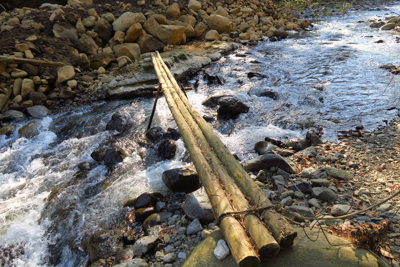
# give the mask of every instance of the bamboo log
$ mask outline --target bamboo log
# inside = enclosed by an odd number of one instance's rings
[[[60,67],[64,66],[64,63],[60,62],[54,62],[42,60],[38,60],[23,58],[10,57],[4,56],[0,56],[0,61],[5,62],[15,63],[18,64],[22,64],[26,63],[36,65],[42,65],[47,66]]]
[[[166,83],[166,85],[169,89],[181,113],[191,128],[198,139],[202,149],[210,160],[212,169],[213,169],[222,183],[230,194],[230,196],[237,211],[244,211],[252,209],[245,197],[238,187],[229,176],[223,165],[209,145],[201,130],[182,101],[175,89],[175,87],[167,76],[165,72],[161,72],[162,77]],[[265,257],[277,255],[281,247],[271,235],[266,227],[261,222],[258,217],[252,214],[246,214],[244,217],[245,225],[249,232],[257,247],[259,255]],[[159,61],[163,59],[158,57]]]
[[[7,103],[8,102],[11,95],[13,91],[12,89],[8,88],[8,90],[6,94],[5,93],[5,97],[1,100],[3,101],[0,101],[0,112],[1,110]]]
[[[155,57],[153,57],[153,63],[161,84],[169,107],[176,121],[194,164],[212,205],[214,213],[218,216],[227,211],[233,211],[233,210],[230,204],[218,182],[213,171],[209,165],[203,151],[201,150],[197,140],[194,135],[191,129],[180,112],[160,72],[161,67]],[[239,266],[259,266],[260,264],[259,258],[253,249],[251,244],[244,230],[238,221],[231,217],[224,217],[221,222],[221,228],[227,241],[231,248],[234,257]]]
[[[208,142],[224,165],[225,165],[228,171],[243,192],[250,198],[254,205],[261,207],[268,206],[272,204],[263,192],[258,185],[256,185],[239,163],[233,156],[228,149],[217,136],[209,125],[193,107],[184,96],[181,90],[176,90],[185,105],[201,129]],[[289,247],[293,245],[294,238],[298,235],[290,224],[283,216],[272,209],[270,209],[263,212],[264,219],[277,242],[283,247]],[[161,59],[161,63],[168,76],[174,84],[174,86],[179,87],[165,63]]]

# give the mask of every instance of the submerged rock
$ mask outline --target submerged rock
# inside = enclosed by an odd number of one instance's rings
[[[127,133],[129,129],[133,126],[133,122],[130,116],[127,112],[121,111],[116,111],[112,116],[111,120],[107,123],[106,128],[106,130],[115,130],[122,133]]]
[[[19,134],[23,137],[30,139],[39,134],[39,130],[40,124],[38,121],[32,121],[27,124],[21,127],[18,131]]]
[[[177,147],[175,141],[171,139],[167,140],[162,141],[158,147],[158,154],[161,158],[166,159],[172,159],[175,155]]]
[[[155,141],[156,141],[160,138],[165,134],[165,131],[160,127],[152,127],[154,128],[150,128],[145,134],[148,139],[154,142]]]

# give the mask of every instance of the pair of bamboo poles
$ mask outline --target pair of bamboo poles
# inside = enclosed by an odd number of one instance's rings
[[[194,164],[212,205],[214,214],[220,222],[220,228],[238,265],[247,267],[260,265],[260,258],[266,258],[274,256],[278,253],[281,247],[291,247],[297,234],[284,217],[273,209],[270,201],[259,187],[249,176],[208,124],[188,101],[184,94],[158,52],[152,54],[152,60],[168,105],[179,128],[183,139],[188,149]],[[263,221],[251,212],[254,208],[262,210]],[[241,223],[232,214],[244,214]]]

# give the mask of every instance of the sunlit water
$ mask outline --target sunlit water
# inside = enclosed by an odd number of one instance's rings
[[[142,135],[147,125],[151,111],[153,99],[141,99],[100,103],[40,119],[40,134],[32,139],[18,138],[18,129],[30,120],[25,120],[18,123],[15,131],[9,138],[0,137],[0,245],[4,251],[13,251],[16,257],[12,264],[16,266],[46,266],[55,263],[61,266],[83,266],[87,260],[84,246],[88,236],[98,230],[107,229],[121,218],[122,204],[127,200],[147,191],[168,192],[161,179],[162,171],[187,164],[182,161],[185,151],[183,142],[178,140],[178,150],[175,158],[168,160],[142,158],[143,153],[152,154],[126,136],[122,137],[105,130],[107,123],[115,111],[122,109],[129,113],[135,123],[131,137]],[[216,109],[206,108],[201,104],[207,97],[219,93],[234,95],[250,107],[250,111],[235,120],[214,122],[213,127],[230,149],[244,159],[254,156],[253,145],[267,136],[281,138],[303,137],[306,130],[321,124],[326,130],[325,138],[335,141],[337,130],[349,130],[362,123],[368,131],[397,116],[398,110],[386,110],[392,107],[398,107],[399,79],[378,66],[391,62],[398,65],[399,48],[394,35],[369,28],[367,20],[379,16],[385,17],[391,15],[390,11],[372,11],[368,12],[350,12],[348,16],[341,18],[332,17],[327,21],[315,23],[313,31],[300,34],[281,42],[265,42],[250,48],[245,47],[207,67],[204,72],[220,75],[225,81],[223,85],[207,85],[200,74],[191,81],[200,80],[198,89],[187,93],[190,101],[201,113],[215,113]],[[92,152],[112,140],[128,143],[133,152],[111,172],[104,165],[96,163],[90,156]],[[162,97],[158,104],[153,126],[177,127]],[[82,162],[90,162],[93,168],[83,177],[76,176],[79,172],[77,165]],[[275,100],[267,97],[258,97],[258,93],[267,90],[275,91],[279,97]],[[259,73],[263,76],[248,78],[249,72]],[[395,6],[388,9],[399,12],[400,8]],[[373,43],[380,38],[385,43]],[[235,55],[244,53],[247,57],[239,57]]]

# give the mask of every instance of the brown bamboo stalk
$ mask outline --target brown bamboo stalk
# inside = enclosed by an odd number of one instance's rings
[[[178,89],[176,90],[181,99],[201,129],[208,142],[218,156],[218,157],[226,167],[228,171],[245,195],[246,195],[250,198],[254,205],[261,207],[268,206],[272,204],[260,188],[249,176],[239,163],[233,156],[228,149],[217,136],[209,125],[193,107],[184,96],[182,92],[165,63],[161,60],[162,65],[169,78]],[[271,208],[263,213],[264,219],[277,242],[283,247],[289,247],[293,245],[294,238],[298,235],[290,224],[283,216]],[[161,58],[159,53],[157,57]]]
[[[208,195],[213,208],[214,214],[218,216],[225,212],[232,212],[233,210],[222,188],[221,188],[213,171],[209,165],[203,151],[198,144],[198,140],[194,135],[190,127],[180,112],[161,74],[161,67],[154,56],[153,58],[153,63],[161,84],[169,107],[176,121],[186,145],[188,149],[201,181]],[[221,222],[221,229],[225,235],[226,240],[230,246],[234,257],[239,266],[259,266],[260,262],[258,257],[239,222],[231,217],[224,217]]]
[[[60,67],[64,66],[64,63],[60,62],[54,62],[42,60],[38,60],[23,58],[10,57],[4,56],[0,56],[0,61],[4,62],[8,62],[18,64],[22,64],[27,63],[35,65],[42,65],[47,66]]]
[[[242,211],[249,210],[252,208],[241,191],[229,176],[225,168],[217,156],[212,150],[198,125],[190,114],[186,107],[177,93],[175,87],[167,76],[165,72],[161,72],[162,77],[166,83],[166,85],[169,89],[181,113],[191,128],[198,139],[202,149],[210,160],[211,167],[215,172],[229,194],[237,211]],[[277,255],[281,247],[271,235],[268,230],[260,221],[258,217],[252,214],[246,214],[244,217],[245,226],[249,231],[250,235],[254,241],[260,256],[265,256],[265,257]],[[162,60],[159,57],[158,60]]]

